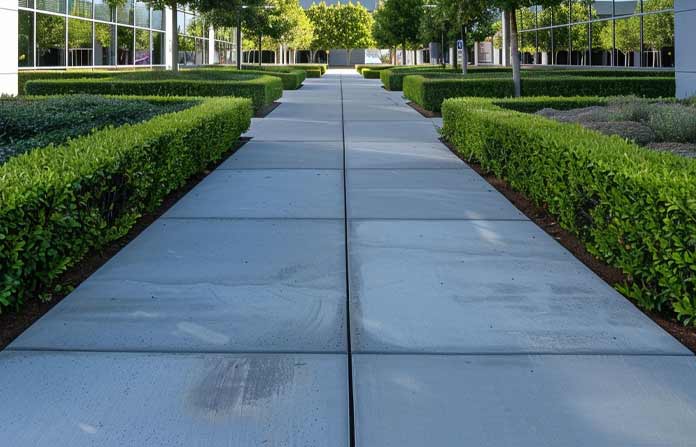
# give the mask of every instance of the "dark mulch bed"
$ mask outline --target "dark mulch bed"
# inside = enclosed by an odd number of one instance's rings
[[[419,113],[426,118],[439,118],[443,115],[439,112],[435,112],[427,110],[423,108],[419,105],[416,103],[412,102],[408,102],[407,105],[408,105]]]
[[[25,330],[69,294],[68,291],[78,286],[115,255],[176,203],[180,199],[192,189],[228,158],[251,139],[242,137],[239,142],[226,153],[219,161],[211,163],[204,171],[189,178],[186,184],[166,197],[158,209],[141,217],[127,235],[113,242],[101,250],[90,253],[79,263],[64,273],[56,283],[66,286],[66,292],[58,295],[53,295],[51,300],[47,302],[33,300],[24,304],[18,312],[5,312],[0,315],[0,351],[8,345]]]
[[[259,110],[255,112],[254,117],[255,118],[264,118],[268,115],[279,106],[282,104],[279,102],[274,102],[270,104]]]
[[[629,278],[621,271],[605,263],[588,252],[582,243],[575,235],[560,227],[556,219],[543,208],[534,204],[523,194],[515,190],[504,180],[484,171],[480,165],[465,159],[450,143],[443,139],[443,143],[456,155],[465,162],[528,217],[569,251],[578,259],[606,282],[611,285],[628,282]],[[696,354],[696,328],[686,327],[672,316],[647,311],[635,306],[642,312]]]

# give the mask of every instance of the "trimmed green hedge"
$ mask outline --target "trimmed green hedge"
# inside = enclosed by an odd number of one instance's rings
[[[200,99],[201,103],[187,110],[159,116],[143,123],[105,129],[69,141],[57,149],[50,146],[13,158],[0,167],[0,308],[17,308],[30,299],[47,298],[60,287],[55,282],[64,271],[78,262],[90,251],[96,250],[125,235],[143,213],[155,209],[170,192],[182,186],[190,176],[202,171],[212,161],[217,160],[230,149],[249,126],[252,113],[249,100],[237,98]]]
[[[670,77],[648,77],[644,78],[632,77],[625,78],[615,77],[540,76],[522,79],[522,96],[574,96],[593,95],[608,96],[631,95],[654,98],[675,96],[675,79]],[[514,85],[512,79],[499,77],[481,77],[443,76],[435,74],[408,75],[404,81],[404,96],[427,110],[439,111],[444,100],[449,98],[464,97],[487,97],[498,98],[514,96]]]
[[[202,97],[223,96],[233,96],[251,99],[254,109],[258,110],[278,99],[282,96],[283,86],[279,78],[265,75],[245,74],[232,74],[216,69],[200,69],[175,73],[163,71],[133,72],[103,79],[41,80],[27,82],[25,90],[27,94],[38,95],[73,94],[78,93],[116,95],[157,96],[198,96]],[[214,75],[219,79],[211,80]]]
[[[369,68],[364,68],[361,73],[365,79],[380,79],[381,71],[382,70],[376,70]]]
[[[299,89],[306,78],[306,72],[301,69],[294,69],[282,66],[256,66],[246,65],[242,67],[244,73],[267,75],[280,78],[283,83],[284,90],[294,90]],[[227,71],[239,73],[237,70],[227,69]]]
[[[355,69],[359,74],[364,75],[364,70],[368,69],[374,71],[381,71],[387,69],[393,68],[394,66],[395,65],[385,64],[356,64]]]
[[[51,70],[29,71],[20,70],[18,74],[18,90],[21,96],[25,91],[25,86],[28,81],[52,79],[74,79],[89,78],[96,79],[113,77],[116,72],[102,71],[72,70],[68,71],[64,70]]]
[[[572,100],[568,98],[548,99],[486,100],[471,97],[446,100],[443,106],[443,134],[462,155],[479,163],[487,171],[507,180],[511,186],[554,215],[563,227],[577,234],[591,253],[623,271],[634,280],[631,284],[618,285],[618,289],[648,310],[673,309],[684,323],[696,324],[696,181],[696,161],[669,154],[650,151],[616,137],[609,137],[573,124],[563,124],[537,116],[504,109],[509,107],[530,110],[546,107],[570,106],[573,100],[579,106],[602,102],[595,98]]]
[[[390,91],[399,91],[403,90],[403,81],[406,76],[411,75],[415,73],[419,74],[423,73],[442,74],[450,74],[455,75],[459,70],[439,68],[436,66],[412,67],[396,67],[380,71],[380,78],[384,88]]]
[[[323,76],[326,72],[329,67],[325,64],[291,64],[290,67],[295,68],[304,69],[307,73],[307,77],[310,78],[316,77],[311,74],[315,74],[318,69],[319,73],[319,77]]]

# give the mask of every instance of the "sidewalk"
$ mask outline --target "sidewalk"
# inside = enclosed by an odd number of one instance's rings
[[[347,70],[331,70],[323,79],[307,80],[303,89],[285,92],[281,105],[266,118],[252,120],[251,140],[155,223],[0,354],[0,444],[15,446],[350,446],[352,435],[358,447],[488,446],[581,447],[692,446],[696,437],[696,362],[691,354],[535,225],[439,142],[436,125],[407,106],[401,96]]]

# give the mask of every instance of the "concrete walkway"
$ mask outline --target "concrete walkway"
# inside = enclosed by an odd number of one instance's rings
[[[267,118],[254,121],[247,144],[93,276],[0,354],[0,444],[15,446],[330,446],[334,447],[511,446],[586,447],[693,446],[696,435],[696,361],[686,349],[650,321],[531,222],[440,143],[435,125],[405,105],[400,93],[391,93],[349,71],[332,70],[321,80],[308,80],[300,91],[285,92],[281,105]]]

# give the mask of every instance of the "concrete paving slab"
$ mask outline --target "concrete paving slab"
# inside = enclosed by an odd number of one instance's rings
[[[385,143],[362,142],[348,144],[346,156],[347,168],[352,169],[368,168],[397,169],[469,168],[465,164],[440,142],[427,143],[405,142],[389,142]]]
[[[384,121],[377,123],[366,121],[350,121],[345,123],[345,138],[347,143],[362,142],[392,142],[396,141],[421,142],[434,142],[438,141],[439,136],[436,130],[428,120],[420,119],[412,121],[398,121],[396,122]]]
[[[166,213],[165,217],[178,218],[344,218],[343,189],[343,175],[339,170],[260,170],[222,170],[213,172]]]
[[[343,221],[279,220],[164,220],[156,222],[15,341],[10,349],[38,349],[173,352],[346,352],[346,328],[345,253]]]
[[[15,447],[95,446],[106,447],[141,446],[349,446],[346,358],[341,355],[174,355],[154,354],[5,352],[0,355],[0,373],[4,380],[0,392],[3,445]]]
[[[252,140],[220,165],[218,169],[276,169],[280,168],[303,169],[343,169],[343,147],[342,142],[278,142],[256,141]]]
[[[688,350],[639,311],[533,223],[521,221],[392,221],[353,221],[350,225],[350,256],[351,328],[354,352],[416,352],[420,353],[507,354],[543,353],[562,354],[689,354]]]
[[[391,170],[367,169],[352,169],[347,172],[348,198],[348,209],[350,218],[441,219],[514,219],[527,220],[527,218],[475,172],[469,169],[445,169],[439,170],[427,169]]]
[[[693,357],[635,356],[380,356],[356,355],[353,359],[356,430],[356,445],[367,447],[420,447],[424,446],[529,447],[652,447],[657,446],[692,447],[696,436],[696,363]]]
[[[324,120],[304,120],[300,117],[294,119],[286,118],[272,118],[252,119],[252,125],[250,129],[244,136],[254,138],[259,141],[342,141],[342,127],[340,121]]]
[[[347,121],[410,121],[424,119],[419,113],[410,108],[404,108],[401,104],[396,104],[391,101],[385,101],[385,104],[358,104],[354,103],[350,104],[344,104],[344,119]]]
[[[268,115],[268,118],[278,118],[295,119],[302,117],[308,120],[319,121],[340,121],[342,118],[342,112],[340,103],[338,101],[334,104],[326,104],[326,102],[317,101],[317,102],[309,102],[296,103],[286,102],[282,103]]]

